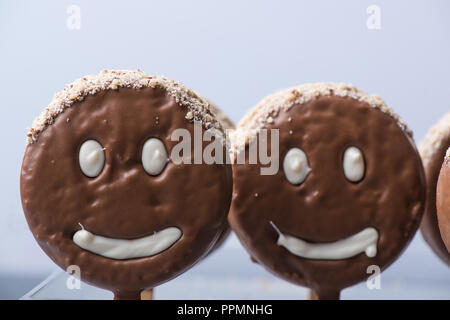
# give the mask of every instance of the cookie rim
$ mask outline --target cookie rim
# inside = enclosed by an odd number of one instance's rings
[[[33,122],[27,133],[27,146],[37,141],[40,134],[53,124],[58,117],[67,109],[71,107],[77,102],[81,102],[89,95],[94,95],[98,92],[123,88],[141,89],[142,88],[163,88],[182,107],[186,109],[185,117],[189,122],[200,121],[206,129],[213,128],[218,129],[221,133],[225,134],[225,127],[222,123],[226,117],[217,107],[208,100],[194,91],[171,79],[163,76],[150,76],[138,69],[136,70],[103,70],[96,74],[87,75],[76,80],[69,84],[62,90],[54,94],[52,101],[50,103]]]
[[[443,147],[443,142],[450,137],[450,112],[449,112],[442,116],[438,122],[431,127],[423,139],[420,143],[418,148],[425,168],[437,156],[439,152]],[[449,154],[449,149],[446,154]]]
[[[378,109],[392,118],[402,130],[412,139],[413,133],[402,120],[399,115],[387,106],[380,96],[373,94],[368,94],[352,85],[343,83],[327,82],[320,82],[316,83],[308,83],[292,87],[278,91],[267,96],[247,112],[237,125],[237,128],[232,136],[233,148],[237,152],[243,141],[245,146],[262,129],[267,125],[273,123],[275,118],[279,115],[280,111],[288,111],[295,105],[303,105],[319,97],[326,96],[330,96],[349,97],[357,101],[365,102],[371,107]]]

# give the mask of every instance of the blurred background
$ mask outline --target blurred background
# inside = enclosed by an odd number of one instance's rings
[[[25,146],[26,129],[52,99],[53,94],[75,79],[105,69],[141,69],[149,74],[164,75],[177,80],[209,97],[236,123],[252,105],[265,96],[279,89],[307,82],[334,81],[351,83],[370,93],[377,93],[399,114],[414,132],[416,142],[420,141],[430,127],[449,110],[450,59],[450,2],[445,0],[393,0],[243,1],[236,0],[220,1],[197,0],[187,1],[91,1],[71,0],[49,1],[0,0],[0,118],[5,121],[0,127],[3,149],[1,160],[0,199],[0,299],[17,299],[34,287],[57,268],[38,246],[28,228],[22,211],[19,190],[19,174]],[[306,297],[306,290],[289,284],[272,276],[260,266],[252,263],[233,234],[221,249],[182,276],[156,289],[156,298],[221,298],[302,299]],[[436,257],[417,234],[413,242],[397,262],[382,275],[382,290],[370,290],[363,284],[344,290],[342,298],[437,298],[450,299],[450,269]],[[102,291],[90,290],[84,297],[112,297]],[[64,289],[56,289],[52,294],[60,298],[73,293],[54,293]]]

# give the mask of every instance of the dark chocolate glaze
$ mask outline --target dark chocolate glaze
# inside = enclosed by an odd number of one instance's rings
[[[312,288],[319,299],[338,299],[340,290],[368,278],[367,266],[378,265],[382,270],[389,266],[404,250],[416,232],[423,212],[425,200],[425,177],[420,157],[411,138],[399,127],[394,119],[385,113],[362,102],[346,97],[322,96],[302,105],[295,105],[287,111],[281,110],[272,125],[266,125],[266,129],[280,129],[280,171],[274,176],[260,176],[260,165],[233,165],[234,188],[229,220],[234,231],[252,256],[262,265],[277,276],[294,283]],[[333,242],[353,235],[368,227],[374,227],[379,233],[376,256],[370,259],[363,253],[348,259],[338,260],[312,260],[296,256],[277,244],[277,234],[268,221],[273,221],[282,232],[313,243]],[[281,165],[288,149],[299,146],[306,154],[312,171],[301,185],[292,185],[286,179]],[[350,182],[345,178],[342,165],[343,153],[348,146],[355,146],[362,150],[365,158],[366,168],[364,179],[357,183]]]
[[[442,239],[448,251],[447,252],[450,256],[450,159],[446,158],[442,165],[438,181],[436,197],[437,197],[436,205],[437,209],[438,223]]]
[[[438,224],[436,205],[436,187],[443,160],[450,142],[450,132],[448,132],[446,136],[443,138],[440,149],[436,151],[431,159],[424,167],[426,176],[427,186],[427,198],[424,215],[421,224],[420,229],[423,237],[428,244],[432,249],[446,264],[450,266],[450,255],[442,239]]]
[[[227,224],[226,218],[231,200],[232,184],[231,166],[218,164],[210,165],[175,164],[170,161],[159,176],[150,176],[144,171],[141,161],[141,150],[144,143],[151,136],[162,140],[169,154],[176,141],[171,141],[170,136],[174,129],[185,128],[193,135],[194,125],[185,119],[186,112],[165,90],[152,88],[136,89],[121,88],[114,91],[103,91],[77,102],[57,117],[56,121],[40,134],[37,141],[27,147],[23,161],[21,176],[21,191],[23,208],[30,228],[39,244],[52,260],[65,270],[70,265],[78,265],[81,269],[81,279],[94,285],[114,291],[116,298],[138,298],[141,290],[152,288],[175,277],[190,268],[212,248]],[[115,260],[100,256],[80,248],[72,240],[74,233],[80,229],[79,223],[94,234],[112,238],[131,239],[142,237],[172,226],[182,229],[182,237],[168,249],[154,256],[127,260]],[[87,178],[81,171],[78,162],[78,151],[82,143],[89,139],[95,139],[105,148],[106,164],[97,178]]]

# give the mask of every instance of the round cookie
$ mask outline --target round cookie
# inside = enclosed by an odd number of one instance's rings
[[[415,234],[422,216],[425,200],[425,178],[420,158],[406,125],[376,96],[369,96],[352,86],[330,83],[317,83],[304,85],[279,92],[267,97],[241,120],[233,137],[236,153],[233,166],[234,191],[229,220],[233,230],[253,258],[272,273],[288,281],[311,288],[318,299],[338,299],[342,289],[369,278],[368,267],[374,265],[383,270],[396,260]],[[262,129],[279,129],[279,169],[274,175],[262,175],[260,169],[270,165],[249,164],[249,152],[254,142],[260,149]],[[269,156],[276,147],[270,140],[267,147]],[[238,159],[245,151],[245,164],[239,164]],[[273,138],[274,132],[266,133]]]
[[[450,255],[442,239],[438,224],[436,209],[436,187],[442,164],[442,160],[450,143],[450,113],[447,113],[438,123],[431,128],[419,146],[419,151],[421,155],[425,171],[427,184],[427,200],[424,214],[420,228],[422,235],[425,240],[432,249],[446,264],[450,266]]]
[[[436,203],[438,222],[442,239],[449,253],[450,253],[450,146],[447,150],[445,158],[441,168],[437,186],[436,199]]]
[[[220,109],[214,104],[210,102],[210,108],[216,119],[221,123],[222,127],[230,133],[235,130],[235,126],[232,120],[227,117],[224,112]],[[210,253],[214,252],[216,250],[222,246],[230,234],[231,233],[231,229],[227,220],[226,220],[221,233],[219,237],[212,248],[211,247]]]
[[[21,173],[21,192],[23,208],[30,228],[40,246],[53,261],[64,269],[74,264],[80,268],[82,280],[114,292],[116,299],[139,299],[141,291],[150,289],[181,274],[206,255],[223,233],[231,198],[232,184],[231,166],[226,164],[191,164],[174,162],[170,152],[179,143],[170,137],[178,128],[194,136],[194,120],[200,122],[203,129],[213,128],[224,134],[224,129],[214,115],[208,101],[178,83],[162,77],[151,77],[140,71],[103,71],[99,74],[83,77],[56,94],[52,102],[30,128]],[[210,143],[203,140],[203,149]],[[183,153],[183,159],[189,159],[188,155]]]

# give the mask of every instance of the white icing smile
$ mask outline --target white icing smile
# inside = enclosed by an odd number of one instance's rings
[[[101,236],[95,235],[86,230],[82,226],[82,229],[76,232],[73,237],[74,243],[86,250],[108,258],[116,259],[120,260],[146,257],[155,255],[167,249],[180,239],[182,233],[180,229],[176,227],[171,227],[167,228],[148,236],[131,240],[108,238]]]
[[[364,252],[370,258],[375,257],[377,253],[377,243],[379,235],[376,229],[371,227],[366,228],[358,233],[344,239],[329,243],[309,243],[305,241],[289,235],[285,235],[276,227],[274,223],[270,221],[271,226],[272,225],[279,235],[277,244],[285,248],[290,252],[297,256],[309,259],[332,260],[338,260],[350,258]]]

